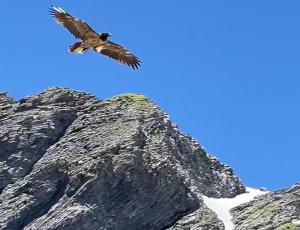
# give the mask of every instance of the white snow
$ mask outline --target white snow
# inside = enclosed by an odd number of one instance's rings
[[[256,197],[256,196],[264,194],[268,192],[252,188],[246,187],[246,193],[240,194],[233,198],[212,198],[202,195],[204,202],[207,206],[209,208],[215,212],[220,220],[224,223],[225,227],[225,230],[232,230],[234,229],[234,225],[232,221],[231,222],[232,217],[229,210],[239,205],[250,201]]]
[[[300,220],[295,220],[291,222],[297,227],[300,227]]]

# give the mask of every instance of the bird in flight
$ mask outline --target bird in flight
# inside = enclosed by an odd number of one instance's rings
[[[138,69],[141,65],[141,61],[134,55],[127,50],[127,49],[120,45],[110,41],[107,39],[112,35],[109,33],[97,33],[84,21],[74,17],[66,12],[60,7],[55,7],[51,6],[49,10],[50,15],[54,18],[55,21],[63,26],[80,41],[73,44],[69,46],[69,51],[75,53],[84,53],[90,48],[97,52],[107,56],[117,61],[122,64],[128,65],[134,69]]]

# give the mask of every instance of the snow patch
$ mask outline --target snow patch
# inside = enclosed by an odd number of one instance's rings
[[[291,222],[297,227],[300,227],[300,220],[295,220]]]
[[[246,193],[240,194],[233,198],[212,198],[202,195],[202,197],[206,206],[216,213],[219,219],[223,222],[225,226],[225,230],[232,230],[234,229],[234,225],[232,221],[232,217],[229,210],[241,204],[248,202],[252,200],[257,196],[262,195],[267,193],[266,191],[262,191],[257,189],[246,187]]]

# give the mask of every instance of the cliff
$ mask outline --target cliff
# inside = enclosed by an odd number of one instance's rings
[[[135,94],[124,94],[105,100],[100,100],[88,94],[61,88],[51,88],[43,92],[17,101],[0,92],[0,229],[146,229],[224,229],[224,224],[213,210],[207,207],[203,197],[219,198],[232,198],[245,192],[245,187],[235,175],[230,167],[221,163],[215,158],[207,154],[195,140],[181,132],[157,106],[144,96]],[[248,206],[244,205],[233,209],[234,223],[244,229],[246,217],[258,210],[248,211]],[[290,219],[282,219],[279,225],[288,224],[293,220],[299,218],[299,196],[295,195],[295,205],[297,210]],[[262,206],[263,197],[255,200]],[[253,208],[255,203],[249,203]]]

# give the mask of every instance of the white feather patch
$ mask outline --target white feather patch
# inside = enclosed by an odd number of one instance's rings
[[[96,51],[100,53],[101,51],[104,47],[105,46],[97,46],[95,49]]]
[[[71,52],[82,54],[84,53],[83,50],[85,50],[81,47],[79,47],[75,49]]]
[[[66,13],[62,8],[58,7],[54,7],[52,8],[61,13]]]

